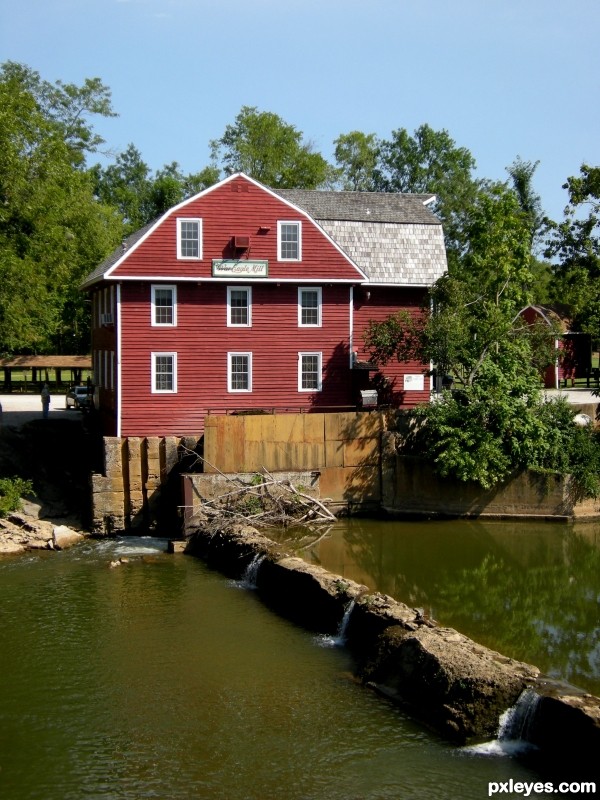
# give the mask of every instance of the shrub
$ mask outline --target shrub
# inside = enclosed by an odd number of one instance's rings
[[[422,424],[416,426],[409,450],[429,460],[440,475],[478,483],[483,489],[489,489],[521,470],[529,469],[571,476],[574,498],[600,497],[600,433],[588,427],[582,428],[575,425],[573,419],[575,413],[563,399],[545,403],[540,392],[515,376],[506,374],[494,365],[485,365],[477,382],[454,392],[444,392],[440,399],[416,410],[415,414]]]
[[[12,478],[0,478],[0,517],[5,517],[12,512],[20,509],[22,496],[32,493],[33,489],[31,481],[22,479],[17,476]]]

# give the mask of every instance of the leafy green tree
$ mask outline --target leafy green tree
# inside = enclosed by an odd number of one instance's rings
[[[543,240],[545,233],[545,218],[540,197],[533,187],[533,178],[539,162],[524,161],[518,156],[512,164],[506,168],[510,178],[510,183],[518,199],[520,207],[528,222],[530,233],[530,244],[532,257],[531,270],[533,281],[531,286],[532,302],[538,304],[545,305],[551,302],[549,287],[552,275],[552,271],[550,262],[542,258]]]
[[[396,315],[380,322],[372,322],[367,329],[365,342],[373,360],[382,364],[395,357],[401,360],[418,360],[423,363],[434,362],[439,375],[449,373],[463,385],[468,386],[473,383],[486,360],[497,358],[501,351],[511,340],[527,333],[520,323],[515,323],[515,316],[529,302],[528,287],[531,283],[528,228],[514,193],[502,184],[490,184],[479,191],[465,223],[468,246],[453,271],[436,282],[421,316]],[[427,314],[429,300],[433,304],[434,314]]]
[[[334,141],[335,149],[334,153],[335,159],[340,168],[341,177],[344,189],[352,191],[373,191],[375,187],[375,172],[378,166],[380,145],[375,133],[367,134],[357,131],[353,131],[347,134],[342,134]]]
[[[540,162],[523,161],[519,155],[512,164],[506,168],[511,180],[513,189],[518,199],[520,207],[527,219],[530,231],[530,235],[532,250],[539,239],[543,226],[544,217],[540,197],[533,188],[533,176]]]
[[[532,450],[543,441],[546,432],[538,417],[539,393],[532,390],[532,370],[520,370],[521,360],[524,355],[523,348],[513,346],[511,354],[505,347],[496,360],[487,359],[480,367],[478,379],[461,392],[446,393],[441,401],[417,410],[416,415],[427,423],[420,429],[419,450],[434,463],[440,475],[478,482],[486,490],[507,477],[515,470],[528,465]]]
[[[464,230],[465,218],[475,199],[479,185],[473,174],[476,166],[475,159],[467,148],[458,147],[446,130],[436,131],[424,123],[411,136],[405,128],[393,131],[391,139],[382,141],[380,145],[379,165],[375,173],[375,188],[380,191],[390,192],[431,193],[436,195],[436,203],[433,208],[442,221],[447,245],[450,269],[468,244],[468,237]]]
[[[30,90],[18,70],[6,69],[0,79],[0,351],[5,353],[24,352],[87,352],[89,344],[88,310],[78,294],[78,285],[82,279],[121,239],[121,225],[111,210],[99,204],[94,198],[90,176],[76,164],[73,141],[65,141],[65,129]]]
[[[530,226],[515,193],[503,184],[491,184],[481,189],[465,225],[469,246],[452,274],[438,279],[431,292],[434,314],[417,317],[401,313],[380,322],[371,322],[364,337],[372,360],[382,364],[393,358],[434,363],[439,372],[451,374],[458,386],[453,392],[443,392],[433,403],[417,408],[414,413],[419,423],[407,447],[429,460],[441,475],[473,481],[488,489],[525,467],[571,474],[581,495],[596,495],[600,488],[594,466],[600,458],[600,441],[587,430],[581,432],[572,424],[573,412],[563,404],[546,404],[541,397],[539,369],[552,359],[553,331],[527,326],[517,314],[528,301],[528,287],[531,283]],[[586,452],[585,465],[577,453]]]
[[[17,87],[26,92],[33,98],[40,113],[59,132],[71,155],[72,164],[84,169],[86,153],[96,152],[106,141],[93,131],[89,118],[94,115],[109,117],[117,116],[112,107],[110,89],[104,85],[99,78],[87,78],[81,87],[71,83],[66,84],[59,80],[52,84],[42,79],[39,73],[24,65],[9,60],[0,67],[0,82]]]
[[[102,170],[98,164],[93,170],[96,183],[96,192],[101,202],[117,207],[126,225],[127,232],[131,232],[140,228],[149,221],[147,217],[147,200],[150,189],[150,168],[142,159],[141,153],[133,144],[129,144],[126,150],[117,156],[114,163]]]
[[[164,213],[175,205],[207,188],[217,182],[219,178],[219,170],[214,166],[209,166],[197,173],[184,174],[177,162],[172,162],[156,172],[151,180],[146,205],[146,217],[148,222]]]
[[[214,163],[221,162],[227,175],[241,171],[272,188],[298,188],[313,189],[323,186],[331,176],[331,169],[327,162],[320,154],[315,152],[311,143],[303,141],[301,132],[274,113],[258,111],[256,107],[243,106],[233,124],[227,125],[221,138],[211,142],[212,154]]]
[[[596,341],[600,340],[600,168],[583,164],[580,169],[580,175],[569,178],[563,187],[569,192],[569,202],[565,209],[564,220],[560,223],[548,221],[548,240],[546,256],[553,259],[553,277],[551,292],[555,301],[567,306],[573,318],[574,328],[591,334]]]

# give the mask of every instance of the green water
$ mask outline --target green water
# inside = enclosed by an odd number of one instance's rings
[[[342,648],[326,648],[313,636],[268,612],[253,593],[208,570],[203,563],[191,557],[158,552],[164,541],[118,541],[84,544],[69,551],[0,560],[0,796],[5,800],[72,800],[103,798],[119,800],[209,798],[213,800],[406,800],[412,798],[482,798],[488,796],[488,781],[534,781],[539,777],[510,757],[488,757],[456,748],[432,735],[385,701],[352,680],[350,660]],[[126,554],[131,562],[111,570],[110,561]]]
[[[415,607],[421,607],[434,618],[507,655],[534,664],[547,674],[568,681],[600,696],[600,522],[575,525],[550,523],[481,521],[408,522],[349,519],[338,522],[326,538],[302,551],[303,558],[321,564],[332,572],[357,581]]]

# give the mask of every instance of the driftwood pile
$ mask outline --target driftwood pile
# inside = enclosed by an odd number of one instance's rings
[[[247,524],[259,528],[277,528],[304,527],[314,530],[323,525],[330,525],[336,521],[335,515],[329,510],[324,502],[295,486],[287,479],[277,479],[263,467],[263,472],[250,474],[243,479],[222,474],[228,483],[230,489],[215,497],[203,498],[200,515],[206,524],[216,520],[221,523],[228,521]]]

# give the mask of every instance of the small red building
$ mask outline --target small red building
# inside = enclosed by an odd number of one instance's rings
[[[555,356],[554,363],[546,367],[542,376],[544,388],[558,389],[562,386],[573,386],[577,378],[585,378],[589,381],[592,370],[592,342],[590,334],[571,331],[569,319],[561,309],[530,305],[520,311],[519,315],[530,326],[541,324],[555,331]]]
[[[92,354],[97,404],[106,436],[196,435],[202,432],[204,415],[248,410],[319,411],[360,407],[364,391],[387,384],[379,401],[408,407],[429,400],[431,385],[426,364],[394,362],[380,372],[367,363],[362,336],[370,320],[379,320],[403,308],[418,314],[428,288],[447,269],[441,222],[427,207],[434,196],[352,192],[273,190],[242,174],[236,174],[183,202],[132,236],[85,280],[84,287],[93,296]]]

